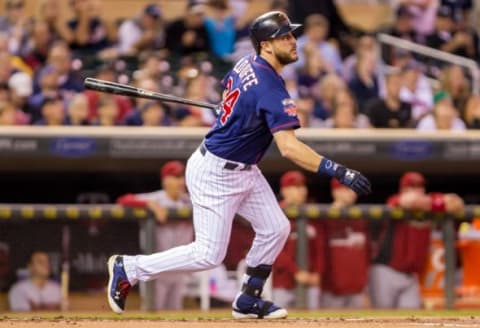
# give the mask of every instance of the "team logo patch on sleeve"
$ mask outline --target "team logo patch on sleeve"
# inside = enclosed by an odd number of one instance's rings
[[[295,103],[292,99],[288,98],[281,101],[284,109],[284,112],[288,114],[290,116],[297,116],[297,107]]]

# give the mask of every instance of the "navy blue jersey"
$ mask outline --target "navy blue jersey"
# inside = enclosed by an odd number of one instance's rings
[[[213,127],[207,135],[205,143],[207,149],[214,154],[222,158],[248,164],[254,164],[260,161],[273,139],[273,133],[286,129],[295,129],[301,126],[297,117],[297,108],[287,91],[283,80],[266,60],[259,56],[249,56],[240,59],[222,81],[225,90],[221,106],[221,110]]]

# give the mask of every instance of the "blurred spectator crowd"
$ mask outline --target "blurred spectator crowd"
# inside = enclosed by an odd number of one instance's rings
[[[174,105],[99,93],[84,89],[83,80],[87,76],[136,85],[141,88],[218,104],[222,96],[218,81],[237,59],[253,51],[248,35],[249,22],[260,13],[247,11],[254,1],[242,0],[186,0],[183,15],[173,20],[166,20],[160,4],[153,1],[140,11],[112,23],[98,7],[95,0],[69,0],[68,5],[72,18],[66,21],[59,16],[59,0],[39,0],[37,15],[30,17],[26,13],[24,0],[3,0],[4,15],[0,17],[0,125],[181,126],[210,126],[216,117],[211,110],[182,105]],[[303,23],[304,27],[298,36],[299,59],[282,73],[289,91],[297,103],[298,112],[303,126],[326,128],[416,128],[420,130],[462,130],[480,127],[480,97],[472,91],[472,75],[464,68],[408,52],[404,49],[379,44],[375,35],[380,32],[480,62],[479,25],[473,1],[427,0],[393,0],[394,19],[392,24],[373,31],[365,31],[347,24],[343,19],[333,0],[317,2],[306,1],[271,0],[270,9],[287,11],[294,21]]]

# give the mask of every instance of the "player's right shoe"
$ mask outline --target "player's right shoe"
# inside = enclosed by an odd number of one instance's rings
[[[107,289],[107,296],[109,304],[112,310],[116,313],[123,313],[125,308],[126,299],[131,286],[128,280],[125,270],[124,271],[123,257],[118,255],[112,255],[109,259],[107,264],[108,268],[109,278]]]
[[[270,301],[266,301],[258,297],[255,297],[242,293],[237,296],[233,303],[232,315],[234,319],[279,319],[286,318],[288,314],[287,310],[283,308],[277,306]]]

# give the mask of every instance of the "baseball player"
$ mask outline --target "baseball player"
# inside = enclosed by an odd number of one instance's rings
[[[284,247],[278,256],[273,267],[272,276],[273,274],[273,283],[272,300],[279,306],[287,306],[294,305],[296,296],[295,284],[301,284],[308,287],[307,291],[310,295],[310,291],[318,285],[319,281],[319,274],[323,269],[323,263],[319,253],[324,246],[318,243],[322,241],[317,235],[317,229],[313,224],[307,223],[306,232],[308,243],[308,270],[303,270],[297,266],[296,258],[297,234],[295,226],[295,222],[292,222],[291,232],[286,242]],[[280,192],[282,199],[279,205],[283,208],[290,206],[301,206],[305,204],[307,200],[308,192],[305,175],[296,169],[283,174],[280,179]]]
[[[428,256],[432,227],[430,222],[406,220],[398,221],[383,220],[378,227],[372,222],[373,263],[370,268],[369,277],[369,289],[372,306],[379,308],[421,308],[422,302],[419,287],[418,274],[423,271]],[[399,193],[390,197],[387,202],[389,206],[410,210],[414,210],[455,213],[463,208],[463,202],[457,194],[425,193],[425,179],[420,173],[411,171],[404,174],[400,180]]]
[[[240,59],[222,81],[225,89],[216,122],[199,147],[187,161],[186,182],[192,201],[195,242],[155,254],[130,256],[112,255],[108,262],[109,279],[108,288],[108,300],[113,311],[119,313],[124,311],[127,291],[140,280],[145,281],[157,278],[164,272],[181,272],[206,270],[220,265],[226,254],[233,218],[236,213],[249,220],[256,234],[246,258],[247,268],[242,289],[233,301],[233,318],[262,318],[273,319],[287,317],[287,311],[261,298],[263,286],[271,271],[273,262],[283,247],[290,231],[290,223],[282,211],[271,188],[257,165],[274,138],[281,154],[306,170],[335,177],[361,195],[371,193],[370,181],[361,174],[320,155],[296,138],[294,130],[300,127],[295,104],[286,90],[284,81],[279,74],[283,67],[297,60],[296,40],[293,32],[301,25],[292,23],[283,12],[273,11],[259,16],[252,23],[248,31],[257,54]]]
[[[367,227],[367,222],[361,219],[353,220],[339,218],[332,220],[320,220],[319,236],[324,239],[323,259],[324,269],[321,278],[321,306],[327,308],[359,308],[365,306],[365,298],[364,293],[367,282],[369,262]],[[331,179],[331,192],[333,199],[332,208],[337,210],[356,204],[357,196],[354,192],[343,185],[336,179]]]
[[[138,207],[147,207],[154,212],[156,218],[159,223],[156,228],[156,250],[163,251],[173,247],[189,243],[193,238],[193,228],[190,222],[183,221],[173,222],[169,221],[167,215],[167,209],[172,208],[183,208],[191,206],[190,199],[185,189],[185,181],[184,176],[185,168],[184,164],[178,161],[169,161],[163,165],[160,171],[162,190],[140,194],[128,194],[121,197],[116,202],[125,206]],[[155,280],[155,309],[162,309],[179,310],[183,308],[183,297],[185,292],[187,281],[187,274],[173,273],[163,273],[161,279]]]

